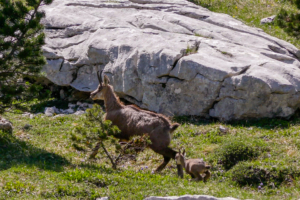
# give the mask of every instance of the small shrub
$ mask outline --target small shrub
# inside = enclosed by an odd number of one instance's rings
[[[224,168],[228,170],[239,162],[242,161],[246,161],[252,159],[256,157],[261,153],[260,149],[256,147],[252,144],[241,141],[234,140],[236,141],[230,141],[226,143],[222,146],[220,148],[216,153],[220,163],[224,166]]]
[[[95,104],[92,109],[88,109],[86,114],[82,118],[78,125],[76,125],[71,134],[71,139],[74,143],[73,142],[73,147],[78,150],[86,151],[86,147],[93,151],[90,155],[90,159],[94,159],[99,150],[102,150],[105,155],[110,161],[113,169],[117,169],[117,165],[123,160],[127,158],[135,158],[137,153],[144,150],[151,142],[147,133],[141,136],[135,136],[128,142],[122,146],[116,141],[115,137],[117,137],[120,132],[117,126],[113,125],[111,121],[105,119],[105,114],[101,107]],[[113,145],[114,145],[116,151],[113,153],[108,150],[107,145]]]
[[[272,188],[280,186],[284,182],[292,182],[293,178],[299,177],[300,172],[296,167],[289,165],[283,165],[265,166],[258,163],[242,162],[233,167],[230,171],[232,180],[241,186],[249,185],[254,187],[261,185],[267,186]]]
[[[298,40],[300,37],[300,14],[299,10],[296,13],[290,12],[284,9],[281,9],[275,20],[276,24],[282,28],[289,34],[297,38]],[[300,9],[300,0],[291,0],[291,3],[295,4],[298,7],[296,8]]]

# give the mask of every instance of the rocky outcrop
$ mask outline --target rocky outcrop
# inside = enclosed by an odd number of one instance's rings
[[[300,106],[300,51],[291,44],[268,35],[259,29],[247,26],[241,22],[227,15],[215,13],[184,0],[119,0],[113,1],[95,0],[54,0],[52,5],[43,7],[46,13],[45,24],[47,37],[43,55],[47,56],[48,65],[43,68],[49,79],[58,85],[71,86],[80,91],[92,91],[97,87],[98,83],[96,72],[103,69],[110,79],[116,93],[121,97],[143,108],[169,115],[194,115],[217,118],[224,120],[270,117],[290,117]]]

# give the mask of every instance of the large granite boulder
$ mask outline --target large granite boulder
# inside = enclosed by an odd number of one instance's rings
[[[224,120],[270,117],[290,117],[300,106],[300,51],[289,43],[268,35],[259,29],[248,26],[226,14],[214,13],[185,0],[116,0],[112,1],[104,0],[54,0],[53,5],[41,7],[46,11],[46,17],[44,21],[47,36],[43,54],[47,57],[48,65],[43,68],[49,79],[58,85],[71,86],[80,91],[92,91],[97,87],[98,83],[96,72],[103,69],[110,79],[116,93],[121,97],[143,108],[169,115],[194,115],[217,118]]]

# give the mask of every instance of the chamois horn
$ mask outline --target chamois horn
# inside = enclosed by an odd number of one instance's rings
[[[102,77],[103,69],[100,73],[100,71],[97,72],[97,76],[100,84],[102,87]]]

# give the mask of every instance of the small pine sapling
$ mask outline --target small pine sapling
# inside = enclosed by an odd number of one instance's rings
[[[88,109],[85,115],[82,116],[80,123],[76,125],[72,132],[72,138],[74,148],[85,152],[87,148],[93,151],[90,155],[90,159],[94,159],[100,148],[105,155],[110,161],[113,169],[117,169],[117,165],[125,158],[135,158],[137,153],[144,150],[150,143],[148,135],[146,134],[132,138],[129,142],[125,142],[121,143],[117,142],[116,138],[120,132],[119,128],[117,126],[113,125],[111,121],[105,119],[105,114],[100,106],[95,104],[92,109]],[[115,146],[115,153],[109,151],[111,145]],[[95,148],[92,147],[95,145]]]

